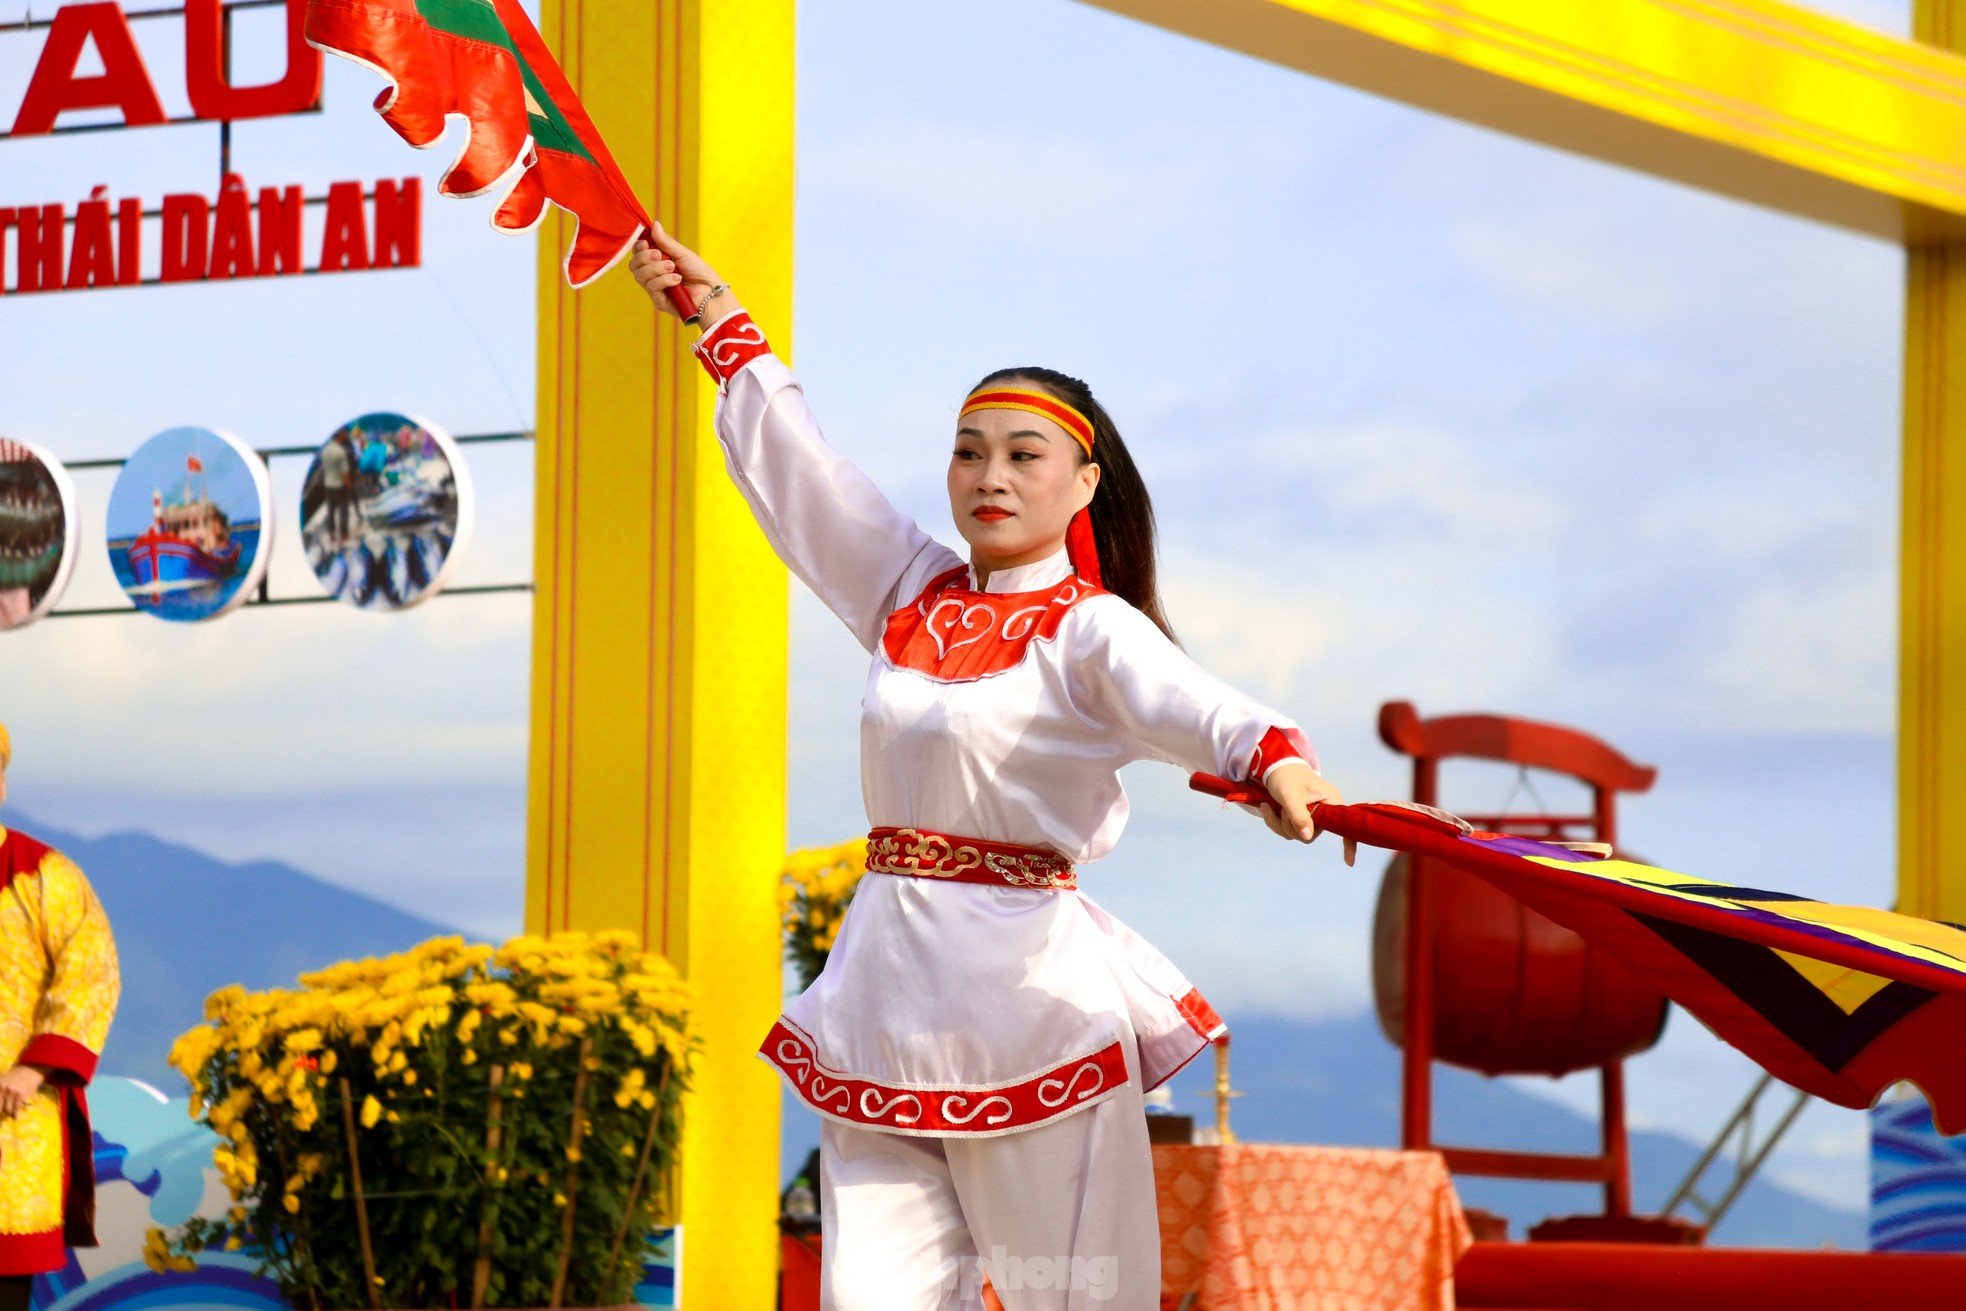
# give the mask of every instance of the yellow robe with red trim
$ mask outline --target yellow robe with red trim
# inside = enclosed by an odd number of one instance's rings
[[[26,1111],[0,1122],[0,1275],[33,1274],[62,1268],[67,1247],[95,1244],[92,1149],[84,1089],[93,1076],[120,992],[119,965],[106,915],[81,870],[61,853],[21,833],[0,827],[0,1073],[26,1063],[47,1071],[46,1080]]]

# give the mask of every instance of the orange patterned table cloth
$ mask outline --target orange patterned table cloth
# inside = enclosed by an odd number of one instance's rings
[[[1240,1143],[1223,1146],[1153,1146],[1162,1243],[1163,1306],[1173,1309],[1189,1291],[1197,1292],[1195,1311],[1454,1311],[1454,1265],[1471,1242],[1470,1231],[1443,1161],[1437,1153],[1311,1146]]]

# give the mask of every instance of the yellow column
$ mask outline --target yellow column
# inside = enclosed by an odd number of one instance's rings
[[[1966,243],[1938,243],[1908,245],[1905,350],[1899,769],[1899,910],[1931,918],[1966,921]],[[1966,51],[1966,0],[1916,0],[1914,34],[1918,39],[1954,52]]]
[[[537,516],[526,919],[530,931],[631,927],[674,962],[696,990],[695,1026],[705,1042],[688,1102],[675,1216],[684,1224],[685,1295],[695,1309],[770,1307],[776,1267],[778,1093],[772,1072],[752,1054],[775,1014],[781,989],[774,878],[784,852],[786,577],[727,480],[711,427],[713,390],[686,349],[696,332],[658,314],[622,269],[579,294],[565,289],[559,266],[574,225],[556,210],[541,229],[538,274]],[[658,220],[713,260],[784,353],[791,331],[794,0],[545,0],[540,25],[630,181]]]

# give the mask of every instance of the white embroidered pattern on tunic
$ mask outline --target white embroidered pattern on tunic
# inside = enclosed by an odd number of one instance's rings
[[[924,1134],[983,1136],[1029,1128],[1103,1099],[1123,1086],[1127,1078],[1122,1045],[1117,1039],[1098,1051],[1010,1084],[951,1088],[895,1087],[826,1069],[810,1037],[781,1017],[768,1036],[761,1053],[788,1078],[797,1093],[816,1111],[861,1125]]]

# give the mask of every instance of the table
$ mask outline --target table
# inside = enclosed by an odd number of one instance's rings
[[[1454,1311],[1453,1270],[1472,1238],[1446,1167],[1438,1153],[1236,1142],[1225,1146],[1154,1145],[1156,1188],[1162,1238],[1162,1306],[1172,1309],[1190,1291],[1198,1292],[1197,1311]]]

